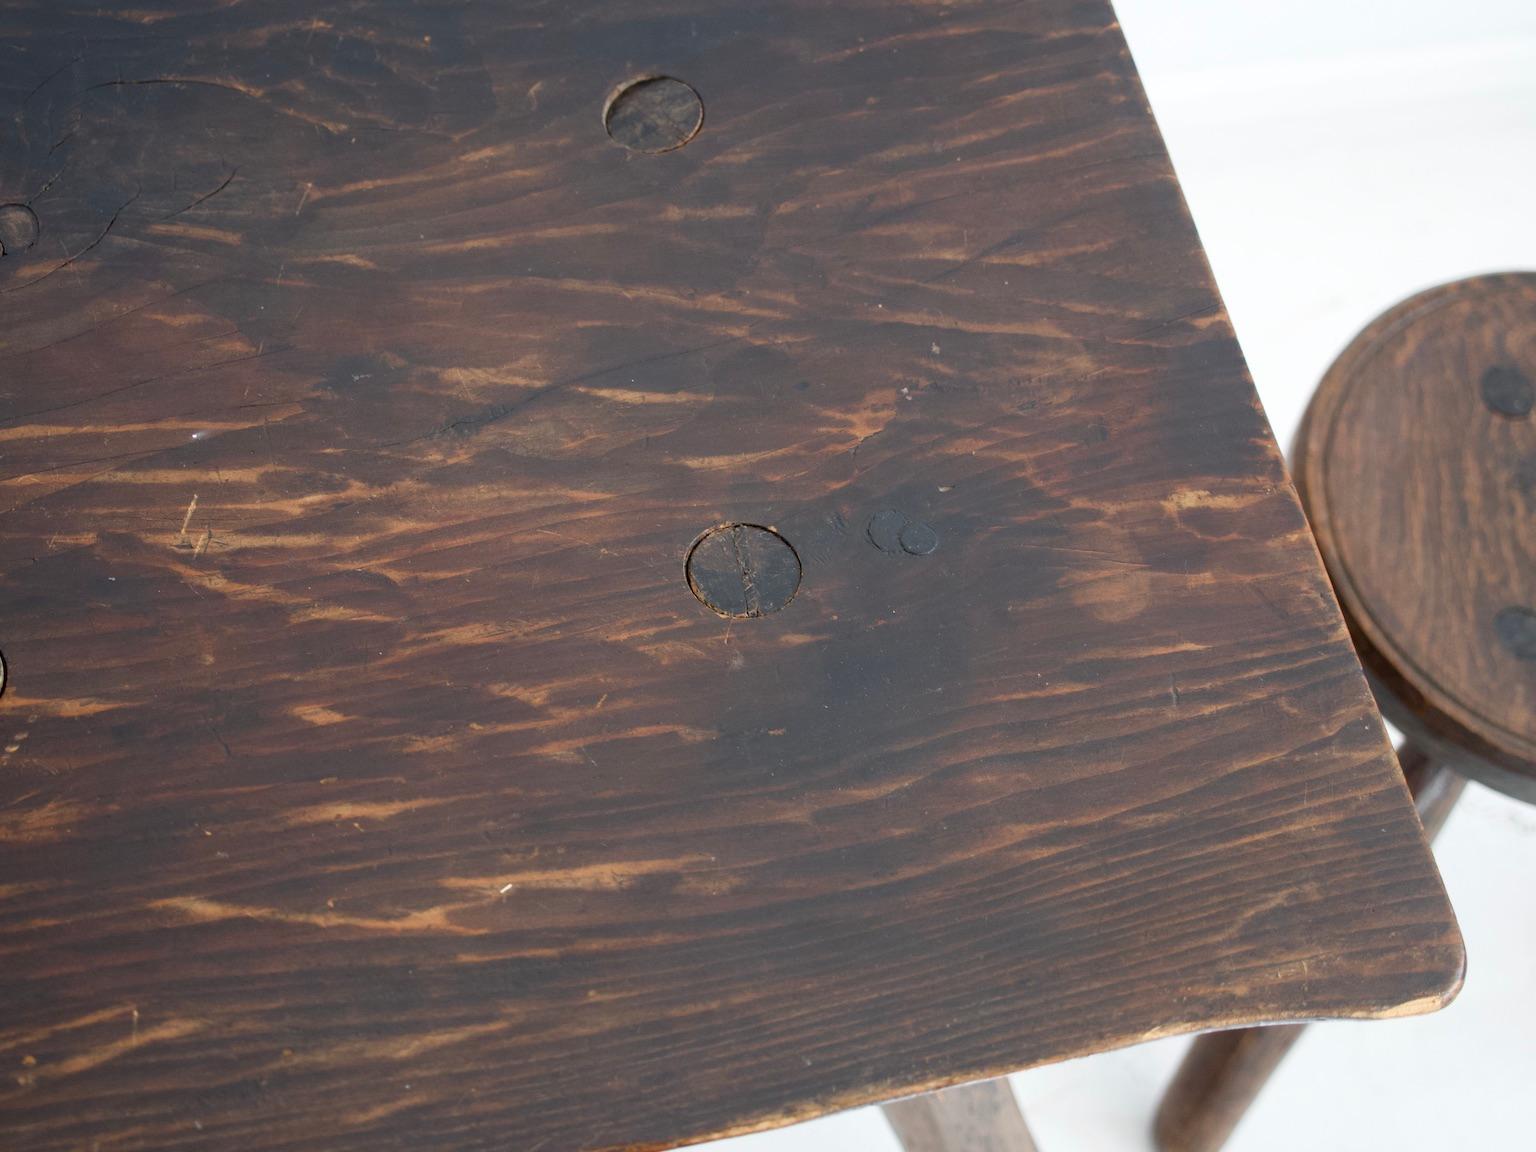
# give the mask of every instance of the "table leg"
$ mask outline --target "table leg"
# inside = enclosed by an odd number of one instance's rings
[[[1405,743],[1398,751],[1398,757],[1428,840],[1433,841],[1443,826],[1447,817],[1464,790],[1466,779],[1412,744]]]
[[[1215,1152],[1224,1144],[1256,1096],[1306,1025],[1282,1025],[1209,1033],[1196,1038],[1158,1110],[1154,1128],[1157,1145],[1165,1152]],[[1466,784],[1464,778],[1413,745],[1405,744],[1399,751],[1399,760],[1429,840],[1434,839]]]
[[[885,1104],[884,1112],[906,1152],[1036,1152],[1036,1148],[1007,1080],[1005,1078],[965,1085]]]

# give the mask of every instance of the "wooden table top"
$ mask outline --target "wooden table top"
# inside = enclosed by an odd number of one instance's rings
[[[1463,963],[1457,930],[1108,3],[631,3],[161,2],[120,11],[40,0],[4,12],[0,211],[0,724],[0,1144],[32,1151],[236,1148],[253,1152],[656,1149],[1201,1027],[1428,1010],[1454,994]]]

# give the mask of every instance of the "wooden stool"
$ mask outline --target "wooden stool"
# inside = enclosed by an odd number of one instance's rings
[[[1322,1016],[1371,1017],[1440,1007],[1461,981],[1461,939],[1110,6],[1102,0],[723,4],[686,0],[322,0],[256,4],[63,0],[7,11],[0,144],[0,719],[0,1148],[40,1152],[610,1152],[664,1149],[887,1100],[909,1149],[1027,1146],[1005,1083],[920,1095],[1171,1033]]]
[[[1536,801],[1536,380],[1536,275],[1483,276],[1433,289],[1397,305],[1364,330],[1329,370],[1310,406],[1296,445],[1296,478],[1320,549],[1378,701],[1408,740],[1398,754],[1428,836],[1435,836],[1468,777],[1526,801]],[[1168,1152],[1209,1152],[1220,1147],[1302,1028],[1290,1025],[1204,1035],[1195,1042],[1159,1111],[1155,1134]]]

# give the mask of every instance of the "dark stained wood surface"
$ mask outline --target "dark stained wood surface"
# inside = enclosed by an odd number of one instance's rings
[[[1361,653],[1393,718],[1443,758],[1494,787],[1536,801],[1536,412],[1536,274],[1510,274],[1465,280],[1420,294],[1390,310],[1364,330],[1331,368],[1312,403],[1297,446],[1297,475],[1318,540]]]
[[[1536,636],[1536,535],[1531,528],[1536,491],[1536,274],[1481,276],[1412,296],[1371,323],[1332,365],[1310,406],[1297,443],[1297,471],[1304,504],[1382,705],[1414,738],[1401,751],[1401,767],[1428,838],[1437,835],[1464,788],[1466,772],[1518,796],[1536,800],[1536,643],[1528,650],[1528,631]],[[1197,1038],[1158,1110],[1156,1137],[1164,1152],[1217,1152],[1303,1029],[1291,1026],[1218,1033]]]
[[[1292,1024],[1214,1032],[1197,1037],[1184,1057],[1176,1075],[1160,1103],[1154,1122],[1154,1137],[1161,1152],[1218,1152],[1227,1142],[1246,1113],[1308,1025]],[[1399,750],[1400,765],[1428,840],[1434,841],[1465,787],[1465,777],[1410,743]],[[1296,1119],[1297,1130],[1309,1130],[1307,1117],[1298,1111]]]
[[[1270,1020],[1425,1011],[1453,994],[1463,961],[1455,926],[1110,8],[1105,2],[967,3],[158,3],[120,10],[39,0],[0,13],[0,202],[16,205],[0,270],[0,647],[8,666],[0,772],[0,1145],[37,1151],[238,1148],[252,1152],[657,1149],[1185,1030]],[[684,573],[689,550],[709,529],[740,523],[780,533],[803,571],[787,605],[740,620],[701,604]],[[675,76],[702,98],[702,128],[684,146],[653,154],[612,138],[615,94],[653,76]]]

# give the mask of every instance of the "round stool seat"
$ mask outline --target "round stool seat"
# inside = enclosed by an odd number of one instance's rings
[[[1430,290],[1391,309],[1362,332],[1332,366],[1311,403],[1297,443],[1294,475],[1359,653],[1388,719],[1466,774],[1523,799],[1536,800],[1536,274],[1477,277]]]

